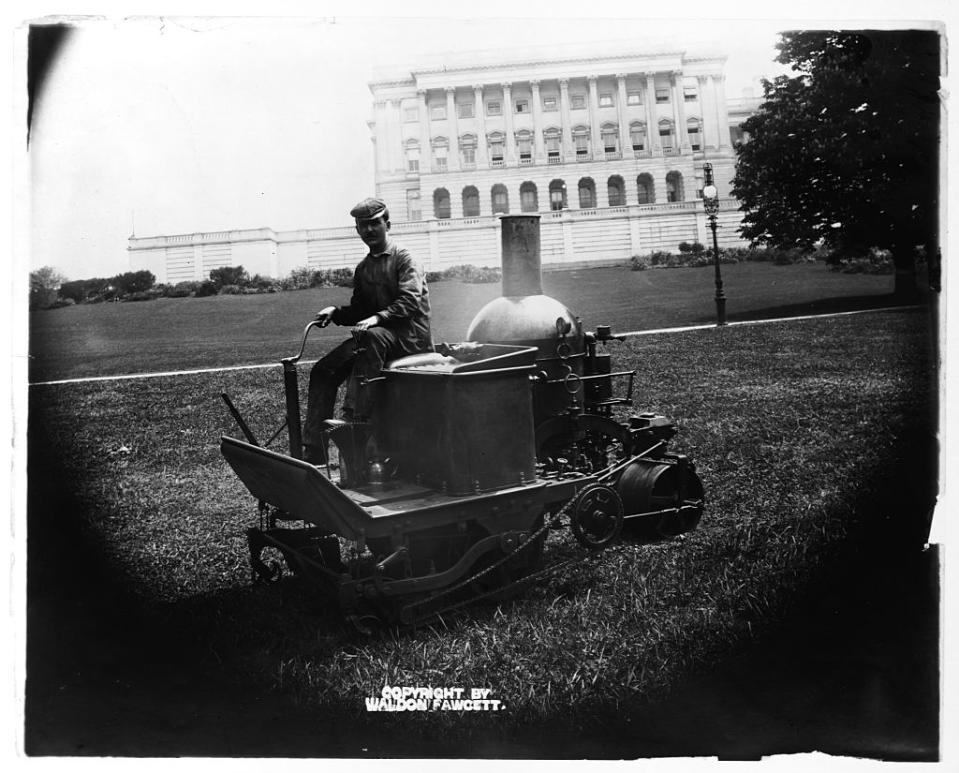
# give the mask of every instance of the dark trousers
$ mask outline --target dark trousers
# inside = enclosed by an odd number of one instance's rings
[[[385,363],[403,356],[424,351],[420,344],[385,327],[378,326],[369,329],[357,337],[346,340],[327,354],[314,365],[310,375],[307,410],[303,430],[304,445],[308,446],[306,455],[308,460],[319,459],[323,452],[317,450],[322,444],[323,421],[332,418],[339,386],[347,381],[343,408],[345,417],[355,421],[367,421],[372,417],[374,386],[363,386],[363,379],[377,377]]]

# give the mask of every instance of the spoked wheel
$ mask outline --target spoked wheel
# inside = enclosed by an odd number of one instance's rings
[[[623,503],[617,492],[608,486],[601,484],[593,484],[580,491],[570,514],[572,532],[577,541],[590,550],[600,550],[615,541],[621,532],[624,520]]]

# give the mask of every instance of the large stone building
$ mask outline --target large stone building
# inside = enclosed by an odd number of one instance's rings
[[[595,44],[452,55],[404,71],[379,73],[370,85],[374,112],[369,122],[375,155],[375,190],[390,206],[394,235],[431,269],[466,263],[498,265],[498,213],[541,212],[541,246],[544,265],[622,260],[656,250],[675,250],[680,241],[708,241],[701,198],[704,162],[711,162],[721,198],[719,218],[721,245],[738,244],[739,205],[728,195],[734,170],[734,142],[741,138],[740,122],[756,107],[756,99],[726,100],[722,54],[663,45]],[[280,277],[298,266],[338,267],[356,264],[355,231],[345,227],[281,232],[262,229],[130,239],[131,268],[148,268],[163,282],[205,278],[211,268],[242,264],[251,272]]]

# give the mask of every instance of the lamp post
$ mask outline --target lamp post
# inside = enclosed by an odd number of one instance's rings
[[[713,171],[711,163],[707,162],[703,165],[704,179],[703,198],[704,208],[709,220],[709,226],[712,232],[713,250],[715,273],[715,285],[716,289],[715,298],[717,317],[717,326],[726,325],[725,310],[725,299],[721,274],[717,237],[717,215],[719,207],[718,192],[713,180]]]

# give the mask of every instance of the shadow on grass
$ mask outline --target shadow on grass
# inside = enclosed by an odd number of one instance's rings
[[[243,681],[259,641],[270,649],[253,666],[285,660],[314,645],[319,651],[344,646],[346,635],[325,611],[312,609],[294,594],[274,596],[244,587],[164,606],[146,603],[128,593],[123,578],[111,571],[95,534],[79,526],[87,514],[66,490],[67,478],[50,443],[33,424],[30,438],[28,663],[26,748],[29,755],[188,756],[615,758],[704,755],[745,758],[780,752],[817,750],[903,760],[936,759],[938,739],[937,555],[909,550],[922,541],[923,523],[915,517],[935,490],[934,451],[928,428],[906,424],[897,435],[897,456],[877,479],[868,500],[854,503],[863,514],[884,513],[852,535],[840,564],[816,583],[787,620],[704,672],[689,675],[663,702],[625,707],[599,705],[587,723],[577,724],[566,715],[551,719],[548,727],[511,724],[439,740],[403,735],[392,716],[365,717],[361,723],[336,714],[335,707],[362,701],[365,684],[354,695],[319,696],[333,709],[308,711],[271,689],[276,673],[260,668],[258,681]],[[916,532],[903,531],[904,518]]]

